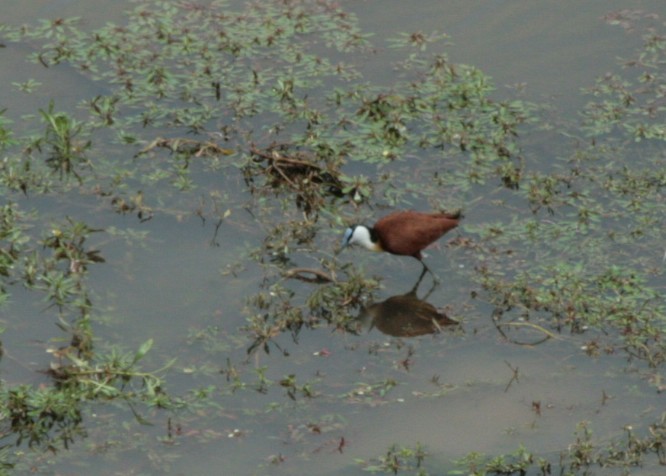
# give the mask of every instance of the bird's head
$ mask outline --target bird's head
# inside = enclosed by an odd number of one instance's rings
[[[363,225],[355,225],[346,229],[342,243],[342,248],[353,245],[359,245],[367,249],[374,251],[381,251],[381,248],[375,236],[373,236],[372,230]]]

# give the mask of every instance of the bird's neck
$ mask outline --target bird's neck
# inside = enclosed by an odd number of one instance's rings
[[[383,251],[377,235],[373,230],[365,226],[359,226],[356,232],[357,236],[355,241],[361,246],[369,250],[379,252]]]

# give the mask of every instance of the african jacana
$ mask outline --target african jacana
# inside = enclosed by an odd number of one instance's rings
[[[429,269],[423,261],[421,251],[434,242],[450,230],[457,226],[461,218],[461,213],[450,214],[441,212],[437,213],[428,213],[412,211],[398,211],[381,218],[372,228],[362,225],[352,226],[346,230],[343,240],[343,247],[356,244],[373,251],[382,251],[397,255],[411,256],[421,261],[424,267],[422,275]]]

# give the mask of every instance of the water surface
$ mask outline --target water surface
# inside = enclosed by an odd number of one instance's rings
[[[409,339],[394,339],[374,329],[357,336],[331,330],[303,331],[297,343],[285,335],[275,339],[288,354],[257,352],[246,362],[244,335],[239,329],[246,323],[246,297],[256,292],[262,281],[261,267],[238,259],[263,240],[265,231],[242,206],[250,198],[238,176],[199,177],[206,188],[228,195],[232,214],[215,236],[214,223],[203,222],[184,206],[183,213],[159,214],[143,224],[133,216],[97,213],[98,203],[27,201],[28,205],[52,211],[53,216],[74,215],[97,227],[148,232],[146,239],[132,243],[119,238],[97,240],[107,262],[90,271],[99,313],[98,336],[132,350],[151,337],[156,345],[144,365],[157,367],[166,355],[178,358],[167,376],[170,393],[179,394],[210,385],[225,388],[227,359],[249,374],[265,366],[265,377],[276,382],[293,373],[299,382],[311,381],[319,397],[291,399],[286,390],[273,386],[266,393],[215,391],[216,411],[188,412],[173,420],[182,428],[174,446],[160,442],[167,432],[167,416],[158,412],[152,415],[152,428],[131,422],[109,442],[104,423],[118,414],[129,417],[127,408],[93,408],[86,419],[89,436],[41,467],[45,474],[72,474],[99,470],[98,474],[219,474],[223,467],[225,474],[362,474],[354,460],[381,456],[391,444],[413,445],[420,441],[444,471],[452,469],[451,462],[472,451],[493,454],[512,452],[521,444],[529,444],[530,450],[551,457],[572,441],[577,422],[586,421],[602,441],[617,436],[627,424],[638,427],[659,417],[664,401],[641,376],[642,366],[629,364],[620,354],[590,359],[581,349],[584,339],[570,336],[535,346],[520,346],[504,341],[491,322],[492,309],[471,298],[464,254],[444,245],[428,251],[428,263],[445,280],[427,300],[462,322],[461,330]],[[455,62],[475,65],[495,79],[498,99],[516,95],[552,105],[563,116],[575,114],[587,100],[579,93],[638,46],[641,40],[605,23],[600,17],[617,8],[635,8],[666,15],[663,1],[550,2],[422,1],[406,10],[404,1],[343,2],[344,7],[357,14],[362,28],[375,34],[375,45],[393,33],[437,30],[450,35],[449,56]],[[44,85],[34,94],[4,94],[2,104],[15,119],[44,107],[51,96],[64,108],[104,92],[104,85],[93,83],[68,66],[47,70],[24,61],[32,45],[12,45],[0,51],[4,65],[0,72],[3,85],[33,77]],[[43,306],[17,290],[5,317],[3,377],[9,381],[44,382],[37,370],[48,366],[54,325]],[[31,1],[5,4],[3,22],[24,23],[37,18],[80,15],[93,25],[120,20],[121,2]],[[339,259],[360,262],[368,274],[383,276],[382,299],[409,291],[421,269],[414,260],[347,250]],[[389,52],[371,57],[364,68],[370,79],[392,74]],[[449,236],[466,236],[466,226],[492,219],[481,204],[468,210],[463,225]],[[534,146],[545,156],[531,156],[529,161],[549,166],[547,151],[560,145],[555,142]],[[339,236],[331,229],[320,241],[333,252]],[[275,465],[276,454],[285,460]]]

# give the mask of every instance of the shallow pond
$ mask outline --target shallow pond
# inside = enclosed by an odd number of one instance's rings
[[[140,404],[129,398],[92,399],[82,406],[84,434],[77,434],[66,450],[7,446],[3,457],[20,471],[55,474],[361,474],[366,470],[416,474],[418,461],[408,450],[424,446],[423,474],[443,474],[467,466],[453,463],[474,452],[490,455],[511,454],[521,447],[555,465],[574,442],[603,447],[632,431],[644,438],[665,412],[661,362],[646,363],[604,342],[618,331],[587,323],[583,333],[540,320],[548,311],[537,306],[530,318],[501,322],[502,313],[521,313],[490,298],[506,258],[508,278],[520,276],[519,262],[559,260],[571,268],[591,258],[551,246],[552,234],[523,246],[518,238],[497,244],[508,253],[493,261],[488,223],[511,229],[517,217],[533,213],[513,189],[488,182],[457,188],[433,187],[432,170],[445,174],[449,167],[418,160],[401,165],[354,162],[342,168],[349,175],[360,174],[372,180],[386,173],[405,174],[408,192],[391,195],[390,185],[373,184],[385,199],[346,202],[339,217],[321,211],[314,240],[288,238],[283,257],[276,229],[308,214],[271,193],[253,193],[239,167],[225,164],[226,151],[219,154],[220,164],[204,167],[196,160],[162,179],[150,156],[135,158],[136,151],[101,133],[95,139],[101,165],[88,155],[101,180],[37,193],[7,190],[7,200],[39,215],[26,232],[38,239],[64,233],[68,217],[104,231],[88,233],[84,246],[99,250],[105,261],[88,263],[86,278],[96,350],[134,352],[152,338],[152,346],[139,363],[148,373],[175,359],[161,375],[165,392],[188,402],[182,408],[160,409],[149,398]],[[404,1],[341,2],[341,9],[356,15],[361,32],[370,33],[374,51],[350,54],[368,83],[391,84],[399,54],[386,39],[400,32],[446,32],[449,44],[436,44],[454,63],[473,65],[494,80],[493,99],[540,103],[540,127],[526,128],[530,135],[520,137],[521,161],[540,173],[557,167],[556,160],[571,153],[568,136],[554,132],[562,124],[573,124],[590,98],[580,93],[609,71],[620,72],[618,58],[630,58],[643,43],[641,36],[601,18],[619,9],[648,11],[666,17],[664,1],[547,2],[423,1],[407,8]],[[381,323],[359,322],[359,333],[337,323],[322,325],[316,308],[303,305],[321,285],[280,277],[284,268],[324,269],[343,280],[349,262],[364,276],[378,278],[380,287],[362,295],[376,303],[410,292],[422,266],[414,259],[338,248],[345,224],[354,220],[374,220],[394,208],[426,208],[444,203],[464,210],[463,223],[427,252],[426,261],[441,279],[426,301],[461,324],[417,337],[384,335]],[[16,136],[32,128],[53,97],[56,107],[86,121],[82,103],[107,94],[114,86],[91,78],[67,62],[48,69],[25,59],[40,48],[38,40],[19,42],[2,41],[0,78],[6,86],[1,105]],[[72,337],[58,328],[59,309],[42,294],[8,282],[9,301],[2,306],[2,376],[6,388],[25,383],[38,387],[56,385],[45,369],[68,358],[58,354]],[[35,1],[5,5],[2,21],[13,26],[43,18],[82,16],[85,29],[126,21],[121,9],[139,2]],[[635,267],[652,266],[646,286],[664,303],[663,228],[635,242]],[[318,325],[282,329],[270,319],[300,306],[303,321],[318,320]],[[650,453],[639,467],[631,467],[631,474],[657,475],[664,469]],[[160,126],[153,132],[134,123],[137,135],[197,138]],[[261,315],[275,331],[267,341],[259,341],[251,319]],[[632,243],[619,240],[612,247],[621,263],[630,262]],[[3,415],[5,445],[16,440]],[[631,159],[619,153],[608,160],[632,167]],[[421,299],[431,286],[428,274],[417,292]],[[538,268],[532,275],[547,284],[546,271]],[[352,322],[360,313],[359,306],[348,306]],[[262,130],[264,117],[253,117],[255,129]],[[545,213],[543,227],[559,218]],[[258,72],[272,68],[263,57]],[[581,241],[598,239],[593,233],[581,235]],[[663,314],[654,327],[666,330]],[[601,258],[614,262],[604,247]],[[108,196],[94,187],[114,189]],[[662,249],[652,249],[661,236]],[[30,77],[40,85],[25,85]],[[599,353],[589,348],[599,341]]]

